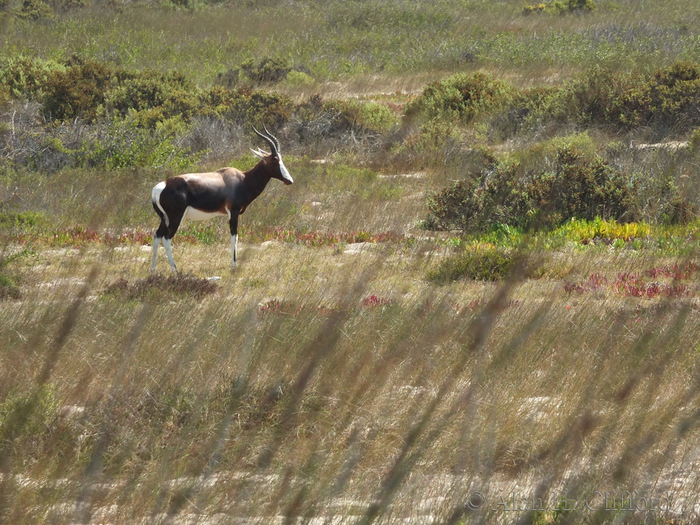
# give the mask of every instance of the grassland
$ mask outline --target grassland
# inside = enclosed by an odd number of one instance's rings
[[[38,17],[21,16],[19,3],[0,2],[0,382],[0,523],[695,523],[700,515],[700,219],[700,79],[700,9],[685,2],[598,2],[592,11],[526,12],[524,2],[443,1],[442,2],[290,2],[53,4]],[[151,236],[157,222],[148,198],[153,184],[173,174],[230,165],[248,169],[255,161],[247,149],[258,146],[248,126],[264,122],[274,127],[295,185],[271,184],[241,217],[240,264],[232,272],[225,220],[186,224],[174,239],[174,254],[182,273],[172,275],[162,253],[157,272],[149,273]],[[577,196],[561,204],[554,198],[560,173],[580,183]],[[591,217],[581,216],[590,194],[615,196],[620,215],[604,200]],[[273,80],[254,78],[268,57],[285,72]]]

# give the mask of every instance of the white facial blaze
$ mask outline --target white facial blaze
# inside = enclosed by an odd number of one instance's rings
[[[280,156],[279,163],[280,171],[283,178],[284,179],[290,183],[290,184],[293,183],[293,179],[289,173]]]

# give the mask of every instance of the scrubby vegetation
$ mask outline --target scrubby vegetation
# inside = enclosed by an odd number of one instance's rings
[[[622,173],[598,154],[588,155],[571,142],[558,140],[552,151],[537,147],[538,153],[546,161],[546,166],[534,168],[518,159],[494,159],[474,177],[456,182],[447,188],[431,195],[428,201],[430,214],[423,226],[429,229],[456,229],[468,232],[482,232],[501,224],[527,229],[545,229],[557,227],[572,219],[592,220],[598,218],[628,222],[643,220],[655,223],[686,223],[698,217],[698,205],[692,200],[682,195],[679,189],[672,184],[658,188],[654,197],[655,205],[651,210],[646,204],[650,196],[650,184],[643,182],[640,173]]]
[[[0,521],[23,523],[338,522],[383,523],[693,523],[697,522],[700,340],[700,52],[700,8],[685,2],[580,1],[502,2],[447,0],[437,2],[140,0],[0,1],[0,446]],[[176,173],[255,165],[248,148],[260,146],[251,126],[268,126],[279,139],[294,185],[271,184],[240,219],[240,265],[231,272],[227,221],[185,222],[174,241],[184,273],[149,273],[152,233],[158,222],[149,202],[152,185]]]

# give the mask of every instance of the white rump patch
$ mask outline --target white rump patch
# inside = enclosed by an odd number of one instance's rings
[[[162,192],[166,185],[165,181],[162,181],[154,186],[152,193],[152,202],[158,207],[162,214],[163,214],[166,226],[169,226],[169,218],[165,211],[160,203],[160,196]]]

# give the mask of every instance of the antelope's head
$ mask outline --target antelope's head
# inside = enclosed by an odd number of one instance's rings
[[[263,160],[270,173],[270,177],[278,179],[288,185],[293,183],[293,179],[284,164],[280,152],[279,141],[270,133],[268,129],[264,126],[265,135],[253,127],[254,132],[268,143],[271,151],[268,153],[260,149],[251,150],[256,156]]]

